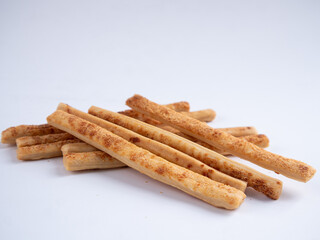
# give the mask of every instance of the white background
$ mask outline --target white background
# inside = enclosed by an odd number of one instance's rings
[[[254,126],[269,137],[271,142],[270,151],[307,162],[319,170],[320,74],[320,1],[103,1],[41,1],[27,1],[1,0],[0,5],[0,51],[1,111],[0,126],[2,130],[14,125],[44,123],[47,116],[54,111],[60,101],[85,111],[93,104],[116,112],[127,108],[123,102],[136,92],[162,104],[183,100],[190,101],[193,110],[212,108],[217,111],[217,117],[211,125],[215,127]],[[273,172],[254,167],[284,182],[283,194],[279,200],[272,201],[248,188],[247,198],[241,207],[234,211],[218,209],[173,188],[157,182],[131,169],[124,169],[70,173],[64,169],[61,158],[28,162],[22,162],[16,159],[14,146],[0,145],[0,239],[232,239],[319,239],[319,208],[320,194],[319,173],[308,183],[301,183],[277,175]]]

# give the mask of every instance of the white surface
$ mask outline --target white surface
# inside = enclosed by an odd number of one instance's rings
[[[81,1],[18,1],[9,0],[0,2],[0,69],[2,114],[0,120],[0,129],[21,124],[36,124],[45,122],[46,116],[53,112],[59,102],[65,102],[84,111],[92,104],[116,111],[125,109],[124,101],[136,92],[160,103],[168,103],[181,100],[190,101],[193,110],[212,108],[216,110],[218,115],[212,126],[223,127],[253,125],[262,133],[267,134],[271,141],[270,151],[307,162],[319,170],[319,96],[320,32],[319,1]],[[273,201],[251,190],[247,190],[247,199],[237,211],[229,211],[218,209],[173,188],[157,182],[131,169],[71,173],[64,170],[61,158],[30,162],[21,162],[16,159],[14,147],[0,145],[0,239],[207,239],[319,239],[319,172],[307,185],[279,176],[284,183],[283,193],[279,201]],[[277,176],[273,172],[260,170],[272,176]]]

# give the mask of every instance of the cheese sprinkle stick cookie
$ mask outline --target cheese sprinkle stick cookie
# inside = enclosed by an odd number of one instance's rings
[[[40,125],[22,125],[14,127],[11,127],[3,131],[2,134],[1,142],[7,144],[15,144],[17,138],[27,136],[33,136],[50,134],[57,133],[61,133],[62,131],[51,126],[47,124],[44,124]]]
[[[271,170],[298,181],[307,182],[313,177],[316,171],[314,168],[303,162],[281,156],[267,151],[249,142],[239,138],[237,138],[225,132],[213,128],[197,120],[176,112],[170,109],[157,104],[139,95],[135,95],[127,100],[126,104],[135,110],[140,112],[165,123],[179,130],[188,135],[192,136],[213,146],[256,164],[267,169]]]
[[[73,115],[67,113],[63,111],[58,110],[46,118],[49,124],[71,134],[89,144],[107,153],[132,168],[150,177],[179,189],[214,206],[229,209],[235,209],[239,207],[245,198],[245,194],[239,190],[221,183],[216,182],[208,178],[184,168],[169,162],[133,144],[118,136],[95,124]]]
[[[121,137],[132,143],[149,151],[169,161],[178,165],[189,169],[195,172],[205,176],[213,180],[229,185],[238,189],[244,191],[247,185],[247,183],[238,179],[231,177],[208,166],[196,159],[169,146],[153,140],[110,122],[106,121],[102,119],[86,113],[80,111],[65,104],[59,104],[58,109],[67,112],[96,124]]]
[[[273,199],[278,199],[282,190],[282,182],[279,180],[263,174],[251,168],[225,157],[213,151],[191,141],[172,133],[129,117],[100,108],[93,106],[89,108],[89,113],[93,115],[101,118],[136,132],[142,135],[168,145],[195,158],[208,165],[224,173],[247,182],[249,186]]]

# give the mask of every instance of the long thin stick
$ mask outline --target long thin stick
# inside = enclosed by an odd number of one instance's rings
[[[186,134],[194,137],[222,150],[229,152],[234,155],[252,162],[262,167],[279,173],[285,176],[299,181],[306,182],[312,178],[316,171],[314,168],[303,162],[283,157],[260,148],[255,145],[244,140],[233,136],[225,132],[213,128],[197,120],[176,112],[170,109],[155,103],[139,95],[135,95],[127,100],[126,104],[135,110],[140,112],[165,123],[181,131]]]

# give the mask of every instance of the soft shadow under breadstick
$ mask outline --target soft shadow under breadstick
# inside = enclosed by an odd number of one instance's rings
[[[44,144],[56,142],[65,140],[74,139],[75,139],[75,137],[67,133],[59,133],[55,134],[51,134],[39,136],[28,136],[17,138],[16,141],[17,147],[22,147],[40,144]]]
[[[49,124],[69,133],[91,145],[107,153],[132,168],[157,180],[179,189],[214,206],[229,209],[235,209],[239,207],[245,198],[245,194],[241,191],[232,187],[214,181],[208,178],[172,163],[169,162],[133,144],[97,125],[73,115],[58,110],[46,118]]]
[[[35,160],[51,158],[62,156],[61,148],[64,144],[80,142],[80,140],[76,139],[72,140],[65,140],[52,143],[35,145],[22,147],[17,148],[17,158],[20,160]]]
[[[136,145],[149,151],[169,161],[178,165],[189,169],[197,173],[205,176],[213,180],[229,185],[238,189],[244,191],[247,185],[247,183],[238,179],[231,177],[208,166],[196,159],[169,146],[165,144],[158,142],[122,127],[115,124],[89,114],[80,111],[65,104],[60,103],[58,109],[74,115],[94,123],[98,125]]]
[[[7,144],[14,144],[16,143],[16,139],[21,137],[28,136],[33,136],[50,134],[57,133],[62,133],[62,131],[51,126],[47,124],[44,124],[40,125],[20,125],[15,127],[11,127],[3,131],[2,134],[1,142]]]
[[[197,120],[176,112],[170,109],[155,103],[139,95],[135,95],[127,100],[126,104],[135,110],[140,112],[165,123],[177,129],[186,134],[194,137],[222,150],[249,161],[267,169],[271,170],[298,181],[307,182],[313,177],[316,171],[313,167],[303,162],[281,156],[267,151],[249,142],[239,138],[237,138],[225,132],[213,128]]]
[[[106,120],[136,132],[142,135],[168,145],[195,158],[212,167],[231,176],[242,180],[248,182],[248,186],[252,187],[258,191],[273,199],[278,199],[282,190],[282,182],[279,180],[263,174],[251,168],[225,157],[217,153],[191,141],[172,133],[132,118],[96,107],[92,106],[89,110],[89,113]]]

